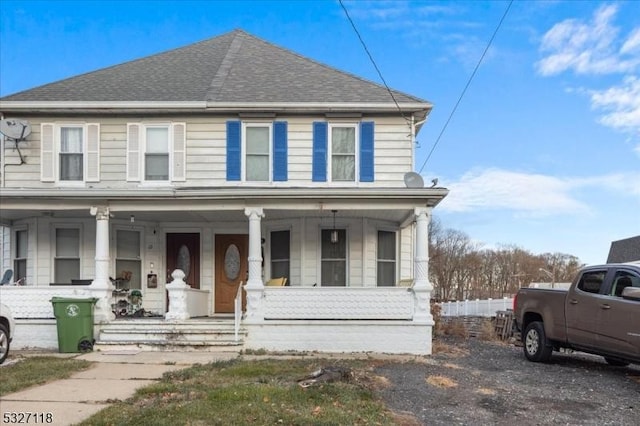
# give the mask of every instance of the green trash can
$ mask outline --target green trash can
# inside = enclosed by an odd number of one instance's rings
[[[54,315],[56,319],[58,340],[59,352],[64,353],[74,353],[87,352],[93,350],[94,339],[93,334],[93,310],[95,303],[99,300],[96,298],[74,298],[54,297],[50,300],[53,305]]]

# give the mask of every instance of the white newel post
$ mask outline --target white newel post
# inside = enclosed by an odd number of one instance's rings
[[[262,300],[264,289],[264,285],[262,281],[261,229],[261,219],[264,215],[263,208],[245,208],[245,214],[249,219],[249,232],[248,279],[245,287],[246,293],[246,306],[245,323],[260,322],[264,320],[264,314],[262,304]]]
[[[190,318],[187,303],[187,289],[190,289],[189,285],[184,282],[185,274],[182,270],[176,269],[171,274],[173,281],[165,286],[168,293],[169,304],[169,308],[165,316],[165,320],[185,320]]]
[[[414,277],[415,281],[413,287],[415,298],[415,307],[413,321],[433,325],[433,318],[430,309],[430,297],[433,288],[429,281],[428,272],[428,264],[429,260],[428,249],[428,232],[431,210],[430,208],[415,208],[416,224],[416,234],[414,268]]]
[[[109,219],[110,213],[108,207],[99,207],[91,206],[90,213],[96,217],[96,234],[95,277],[88,289],[92,296],[98,299],[94,308],[94,318],[95,322],[100,322],[109,321],[115,319],[115,315],[112,311],[111,305],[112,293],[114,287],[109,278],[110,259],[109,252]]]

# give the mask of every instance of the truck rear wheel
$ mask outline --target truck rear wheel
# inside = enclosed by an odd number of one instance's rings
[[[553,348],[547,340],[543,324],[542,322],[536,321],[531,323],[526,327],[523,339],[523,347],[526,358],[530,361],[535,362],[547,362],[550,358],[552,354]]]

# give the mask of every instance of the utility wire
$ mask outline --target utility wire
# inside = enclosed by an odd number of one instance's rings
[[[433,153],[453,116],[455,113],[465,94],[477,72],[496,35],[507,15],[514,0],[510,0],[498,24],[480,58],[459,97],[439,134],[422,166],[418,172],[421,173]]]
[[[381,72],[366,45],[349,14],[342,0],[338,0],[343,10],[353,29],[360,41],[362,45],[370,60],[391,97],[401,115],[408,124],[410,120],[405,116],[399,105],[392,91],[387,84]]]

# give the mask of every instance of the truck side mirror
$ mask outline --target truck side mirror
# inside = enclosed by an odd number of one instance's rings
[[[633,300],[640,301],[640,288],[636,287],[627,287],[623,289],[621,296],[625,299],[629,299]]]

